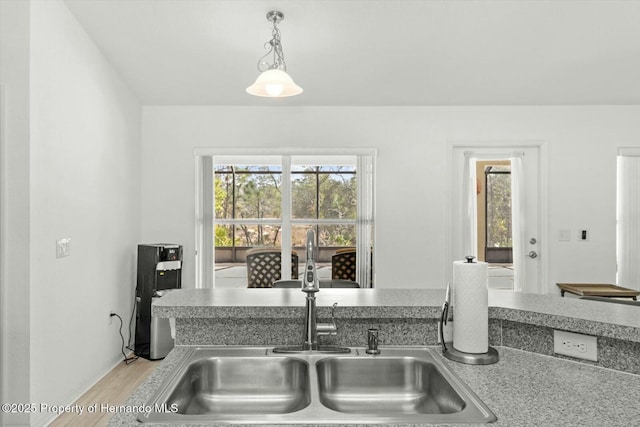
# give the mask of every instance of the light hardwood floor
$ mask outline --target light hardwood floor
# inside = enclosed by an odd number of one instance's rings
[[[122,405],[139,385],[144,381],[160,362],[139,358],[134,362],[127,365],[123,361],[77,400],[74,404],[85,409],[82,415],[71,413],[63,414],[56,418],[49,426],[53,427],[74,426],[106,426],[113,414],[106,412],[87,413],[87,407],[97,404],[99,409],[101,404],[116,405]]]

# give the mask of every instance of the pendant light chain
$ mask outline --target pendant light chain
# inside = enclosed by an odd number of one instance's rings
[[[272,40],[265,42],[264,48],[269,50],[258,62],[258,70],[262,72],[272,69],[280,69],[286,72],[286,64],[284,59],[284,55],[282,47],[280,30],[277,26],[278,16],[274,14],[273,21]],[[271,65],[264,59],[270,55],[273,54],[273,62]]]

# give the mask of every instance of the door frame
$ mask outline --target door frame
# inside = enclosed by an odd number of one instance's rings
[[[448,231],[446,235],[446,280],[451,284],[453,272],[452,264],[457,258],[454,253],[454,228],[461,225],[454,222],[456,202],[456,198],[460,195],[458,190],[454,190],[455,175],[457,171],[455,167],[458,154],[467,151],[472,151],[480,154],[484,151],[492,152],[499,150],[506,153],[526,149],[538,149],[538,207],[537,211],[539,234],[538,240],[539,282],[535,287],[538,293],[545,294],[550,293],[548,281],[549,258],[548,207],[548,143],[543,140],[451,140],[447,142],[446,189],[445,226]]]
[[[6,181],[4,165],[6,154],[6,146],[5,137],[6,121],[5,117],[6,113],[5,94],[6,90],[4,84],[0,84],[0,402],[5,403],[4,395],[5,391],[5,382],[7,377],[5,374],[5,352],[7,347],[5,339],[6,317],[6,312],[5,305],[6,301],[5,276],[5,258],[6,246],[4,229],[5,225],[5,215],[6,203],[4,198]],[[0,411],[0,425],[4,425],[4,416],[2,411]]]

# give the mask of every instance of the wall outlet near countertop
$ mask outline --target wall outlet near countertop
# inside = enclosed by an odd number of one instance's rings
[[[568,332],[559,330],[554,330],[554,353],[592,361],[597,361],[597,338],[594,336]]]

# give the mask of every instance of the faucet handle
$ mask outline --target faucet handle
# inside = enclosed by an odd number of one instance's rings
[[[331,318],[333,322],[334,324],[335,322],[335,310],[338,305],[338,303],[336,302],[332,305],[331,314]]]
[[[373,328],[368,329],[367,344],[367,349],[364,351],[368,354],[376,355],[381,353],[378,347],[378,329]]]

